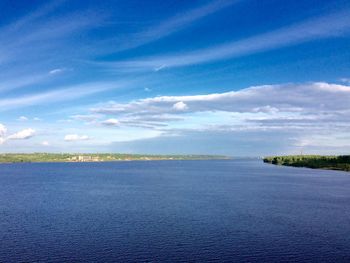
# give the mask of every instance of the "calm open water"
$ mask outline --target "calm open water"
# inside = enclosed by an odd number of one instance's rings
[[[0,164],[0,262],[140,262],[144,261],[167,262],[209,261],[262,262],[350,262],[350,173],[274,166],[255,160],[163,161],[91,163]]]

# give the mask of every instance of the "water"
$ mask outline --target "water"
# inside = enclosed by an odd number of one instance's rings
[[[274,166],[255,160],[234,160],[216,161],[157,161],[101,163],[21,164],[0,164],[0,262],[140,262],[145,261],[168,262],[209,261],[262,262],[350,262],[350,173]]]

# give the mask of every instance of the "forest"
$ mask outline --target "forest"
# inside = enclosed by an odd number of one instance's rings
[[[262,160],[265,162],[277,165],[281,165],[297,167],[305,167],[317,169],[326,169],[335,170],[350,171],[350,155],[331,156],[315,155],[290,155],[286,156],[276,156],[266,157]]]

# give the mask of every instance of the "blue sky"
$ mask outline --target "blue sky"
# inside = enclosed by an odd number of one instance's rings
[[[0,1],[0,152],[98,152],[223,154],[237,156],[257,156],[273,154],[315,153],[326,154],[345,154],[350,152],[350,3],[344,0],[326,1],[317,0],[299,1],[263,0],[158,1]]]

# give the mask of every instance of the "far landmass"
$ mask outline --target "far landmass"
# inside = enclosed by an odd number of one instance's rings
[[[289,156],[276,156],[266,157],[262,160],[267,163],[271,163],[277,165],[281,165],[297,167],[304,167],[318,169],[340,170],[345,171],[350,171],[350,155],[334,156],[309,155],[291,155]]]
[[[153,155],[131,154],[111,153],[89,154],[79,154],[57,153],[29,153],[27,154],[23,153],[17,154],[9,153],[4,154],[0,154],[0,163],[8,163],[31,162],[95,162],[118,161],[124,161],[141,160],[145,161],[150,160],[199,160],[222,159],[229,159],[231,158],[226,156],[212,155]]]

